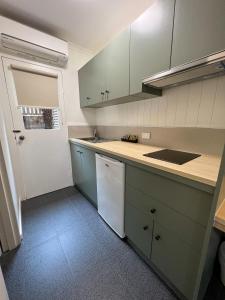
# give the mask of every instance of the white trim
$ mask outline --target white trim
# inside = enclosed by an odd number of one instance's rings
[[[3,300],[9,300],[9,299],[5,283],[1,268],[0,266],[0,299]]]
[[[21,228],[20,203],[17,202],[18,208],[19,208],[17,213],[18,219],[16,216],[16,212],[13,203],[13,196],[15,201],[16,194],[18,190],[18,182],[12,182],[12,177],[14,177],[15,171],[14,165],[12,163],[12,157],[16,158],[15,157],[15,149],[10,148],[10,144],[14,144],[14,136],[12,132],[13,124],[9,104],[4,100],[8,99],[2,63],[0,60],[0,103],[1,107],[0,114],[0,137],[3,159],[4,157],[5,170],[3,174],[3,162],[1,168],[1,177],[4,181],[2,187],[4,191],[4,195],[1,202],[2,207],[1,210],[2,214],[5,218],[5,231],[7,239],[9,242],[8,248],[11,249],[15,248],[20,242]],[[7,178],[11,173],[11,187],[9,182],[6,183]],[[5,194],[6,190],[8,194]],[[5,121],[7,118],[7,122]]]
[[[3,251],[11,250],[18,246],[20,244],[21,240],[21,213],[18,220],[18,222],[15,212],[15,210],[12,204],[13,204],[13,200],[11,196],[11,193],[8,181],[7,174],[4,164],[3,157],[1,157],[0,160],[0,189],[1,195],[0,212],[3,229],[5,237],[5,243],[2,243],[3,249]],[[19,206],[20,208],[20,202],[19,204],[18,202]]]
[[[5,232],[3,223],[2,218],[1,211],[0,214],[0,240],[1,244],[0,249],[0,257],[2,253],[2,251],[4,252],[8,250],[9,249],[7,241],[6,234]]]

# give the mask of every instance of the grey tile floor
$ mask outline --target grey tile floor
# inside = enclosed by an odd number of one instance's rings
[[[99,216],[95,208],[75,189],[71,187],[26,201],[23,205],[23,228],[24,238],[21,246],[3,256],[1,263],[9,295],[10,300],[40,300],[61,299],[68,300],[72,299],[83,300],[90,299],[109,300],[113,299],[118,300],[122,299],[136,300],[175,300],[176,298],[164,284],[124,241],[120,240],[103,221]]]

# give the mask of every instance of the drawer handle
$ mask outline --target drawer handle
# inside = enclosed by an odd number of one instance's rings
[[[160,235],[156,235],[155,238],[155,240],[159,241],[161,238],[161,236]]]
[[[92,99],[90,97],[86,97],[87,101],[88,100]]]
[[[144,226],[143,229],[143,230],[147,231],[145,230],[148,230],[148,226]]]
[[[153,214],[156,212],[156,208],[155,210],[154,208],[149,211]]]
[[[101,95],[104,95],[104,92],[101,92]]]

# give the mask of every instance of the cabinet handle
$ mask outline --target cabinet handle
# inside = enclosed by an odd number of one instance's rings
[[[79,153],[81,152],[77,150],[76,152]]]
[[[86,97],[87,101],[88,100],[92,99],[90,97]]]
[[[161,236],[160,235],[156,235],[155,237],[155,241],[156,239],[157,241],[161,239]]]
[[[104,95],[104,92],[101,92],[101,95]]]
[[[107,167],[109,167],[109,165],[107,164],[104,165]]]
[[[143,229],[143,230],[147,231],[145,230],[148,230],[148,226],[144,226]]]
[[[105,90],[105,93],[108,94],[109,94],[109,90]]]
[[[149,211],[153,214],[155,214],[156,210],[156,208],[155,210],[154,208]]]

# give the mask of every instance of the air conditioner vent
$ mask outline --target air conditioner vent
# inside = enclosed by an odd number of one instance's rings
[[[49,64],[58,66],[63,67],[65,66],[68,60],[68,56],[66,54],[43,47],[30,42],[19,39],[12,36],[6,35],[8,34],[1,33],[0,38],[0,47],[1,51],[2,51],[26,58],[27,59],[33,60]]]

